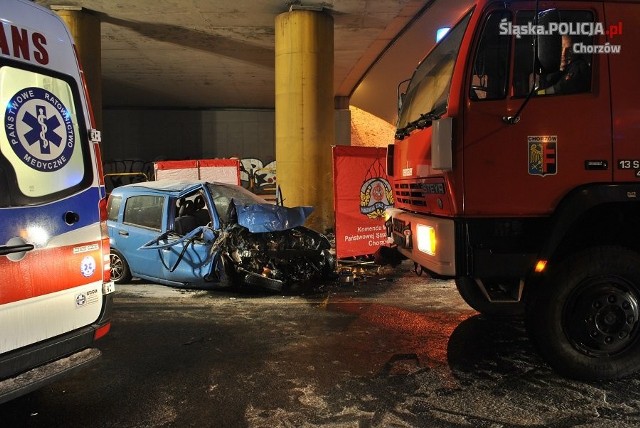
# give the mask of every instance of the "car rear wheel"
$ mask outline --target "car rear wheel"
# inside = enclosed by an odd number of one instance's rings
[[[530,335],[540,352],[554,369],[565,376],[583,380],[607,380],[623,377],[640,369],[640,254],[621,247],[603,246],[582,251],[553,267],[539,290],[527,306],[527,327]]]
[[[130,281],[132,277],[128,264],[122,254],[116,250],[112,249],[110,251],[110,265],[111,279],[117,284],[126,283]]]

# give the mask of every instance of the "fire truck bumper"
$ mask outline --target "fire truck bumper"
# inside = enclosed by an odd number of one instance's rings
[[[387,214],[388,219],[386,223],[387,235],[393,239],[393,243],[397,245],[399,252],[428,270],[442,276],[454,276],[456,271],[455,266],[455,228],[453,220],[435,217],[418,215],[395,209],[388,209]]]

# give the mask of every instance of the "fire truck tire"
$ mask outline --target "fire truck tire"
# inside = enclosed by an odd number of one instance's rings
[[[571,378],[588,381],[617,379],[628,375],[640,369],[640,254],[619,246],[601,246],[587,249],[577,253],[555,266],[551,266],[546,278],[541,284],[537,292],[528,302],[526,310],[526,321],[529,335],[543,357],[558,373]]]
[[[457,289],[462,298],[471,308],[488,317],[515,317],[524,315],[524,304],[520,302],[507,303],[503,302],[496,303],[490,302],[482,292],[477,284],[472,278],[466,277],[460,277],[455,280]]]
[[[110,251],[110,273],[112,281],[117,284],[129,283],[132,277],[130,269],[126,260],[120,252],[112,248]]]

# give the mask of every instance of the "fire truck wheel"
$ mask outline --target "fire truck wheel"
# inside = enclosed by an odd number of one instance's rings
[[[459,293],[465,302],[475,310],[488,317],[515,317],[524,315],[524,304],[520,302],[507,303],[503,302],[495,303],[490,302],[482,292],[475,280],[469,277],[458,277],[455,281]]]
[[[132,276],[128,264],[122,254],[114,249],[110,249],[110,269],[111,279],[117,284],[127,283],[131,280]]]
[[[556,371],[563,375],[580,380],[608,380],[623,377],[640,369],[640,254],[624,248],[615,246],[603,246],[588,249],[574,255],[555,266],[551,266],[547,276],[537,293],[527,304],[526,313],[527,328],[532,339],[541,354]]]

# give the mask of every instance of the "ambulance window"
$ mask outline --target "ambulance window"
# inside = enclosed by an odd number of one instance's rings
[[[0,70],[0,104],[7,107],[0,110],[0,166],[7,177],[2,187],[7,186],[16,204],[29,204],[53,200],[78,190],[81,186],[90,182],[92,178],[92,169],[84,135],[81,110],[77,103],[72,86],[66,80],[32,71],[4,65]]]
[[[470,98],[474,100],[483,100],[500,99],[506,97],[509,59],[509,53],[510,37],[500,33],[500,21],[505,20],[511,21],[511,13],[507,11],[492,12],[485,23],[481,38],[477,48],[473,65]]]
[[[587,92],[591,92],[592,72],[592,54],[584,52],[593,44],[593,36],[589,34],[589,28],[595,29],[593,12],[587,11],[576,11],[558,10],[557,15],[557,22],[552,22],[556,30],[548,29],[555,35],[544,38],[557,44],[557,63],[550,69],[545,69],[544,65],[538,62],[534,63],[533,35],[521,35],[515,39],[515,50],[513,92],[515,96],[526,96],[531,90],[534,80],[537,88],[533,95],[564,95]],[[516,25],[523,28],[533,21],[533,11],[521,11],[516,15]],[[540,74],[533,78],[534,65]]]
[[[139,196],[133,196],[127,199],[124,213],[123,222],[128,224],[135,225],[158,230],[161,230],[162,222],[162,217],[164,201],[164,197],[160,196],[143,195]]]

